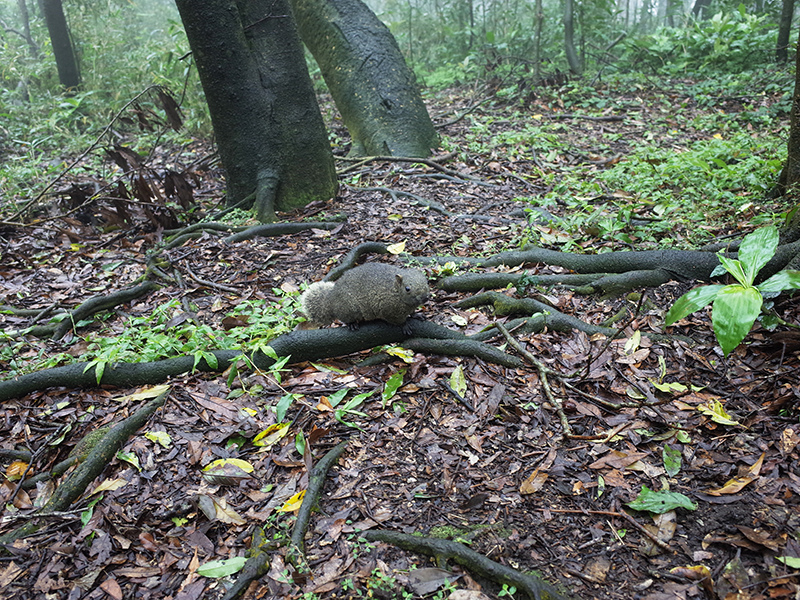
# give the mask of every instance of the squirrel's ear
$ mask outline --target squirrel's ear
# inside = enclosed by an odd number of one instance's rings
[[[396,283],[397,285],[402,286],[403,286],[403,278],[401,274],[397,274],[395,275]]]

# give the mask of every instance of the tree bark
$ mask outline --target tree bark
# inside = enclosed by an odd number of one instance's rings
[[[788,54],[789,40],[794,10],[794,0],[783,0],[781,17],[780,17],[777,43],[776,50],[776,58],[778,63],[785,64],[788,60]]]
[[[417,89],[414,75],[407,66],[394,38],[387,28],[361,0],[291,0],[300,34],[319,65],[323,76],[352,139],[351,156],[376,155],[427,157],[438,144],[438,137]]]
[[[61,0],[42,0],[41,6],[50,37],[59,77],[60,84],[69,90],[74,90],[80,85],[81,79],[68,27]]]
[[[798,194],[795,190],[800,182],[800,69],[796,69],[796,77],[792,100],[792,104],[790,116],[790,128],[787,145],[787,160],[781,178],[780,186],[783,192],[794,195]],[[800,66],[800,45],[796,54],[796,66]]]
[[[255,192],[254,203],[261,221],[274,220],[275,210],[291,210],[315,200],[326,200],[336,194],[338,184],[331,150],[307,70],[298,35],[286,0],[176,0],[198,70],[208,104],[222,163],[227,175],[228,205],[236,204]]]
[[[710,14],[708,14],[711,2],[711,0],[696,0],[692,10],[692,14],[696,19],[703,20],[708,18]]]
[[[564,0],[564,13],[563,17],[564,29],[565,49],[566,55],[570,70],[573,74],[580,75],[582,71],[581,64],[574,45],[574,35],[573,12],[574,14],[573,0]]]

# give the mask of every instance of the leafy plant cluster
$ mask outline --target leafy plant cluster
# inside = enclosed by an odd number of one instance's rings
[[[747,14],[744,5],[739,5],[738,10],[717,13],[709,19],[701,20],[690,19],[685,27],[660,27],[653,33],[635,37],[626,43],[626,50],[616,67],[623,69],[640,69],[644,67],[663,74],[673,74],[698,73],[710,70],[727,73],[735,73],[745,70],[751,70],[770,61],[776,44],[777,31],[766,15]]]
[[[226,330],[218,329],[202,323],[197,323],[186,313],[178,300],[171,300],[157,307],[151,314],[131,318],[112,331],[107,327],[86,337],[86,349],[80,356],[80,361],[100,365],[119,363],[148,362],[181,355],[193,355],[197,360],[208,357],[211,350],[240,350],[248,352],[265,347],[272,338],[290,331],[297,324],[296,297],[276,288],[273,292],[281,299],[278,303],[255,301],[243,301],[229,314],[239,325]],[[67,352],[47,357],[41,352],[38,359],[28,360],[17,369],[13,368],[22,349],[13,344],[2,346],[0,358],[7,360],[12,367],[8,374],[12,376],[68,363],[75,362],[76,358]],[[82,327],[88,323],[77,323]]]

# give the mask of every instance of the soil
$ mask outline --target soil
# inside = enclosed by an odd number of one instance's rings
[[[237,576],[209,578],[196,571],[209,561],[245,556],[257,526],[278,542],[269,552],[269,572],[249,586],[247,598],[450,598],[435,567],[451,569],[462,598],[501,597],[503,588],[457,564],[438,565],[430,558],[383,543],[359,542],[359,531],[378,529],[450,537],[501,564],[540,575],[572,598],[798,598],[798,571],[779,559],[799,556],[800,337],[792,327],[756,328],[728,359],[721,356],[706,312],[695,313],[668,331],[676,337],[650,339],[664,332],[663,313],[693,282],[646,290],[647,302],[586,297],[567,289],[539,290],[560,310],[597,324],[622,310],[624,331],[617,339],[548,331],[519,338],[524,348],[561,376],[547,379],[573,430],[568,436],[533,364],[513,370],[473,358],[416,354],[363,364],[371,352],[288,366],[279,381],[266,373],[190,374],[172,379],[167,405],[126,446],[69,512],[42,517],[38,533],[9,545],[0,560],[0,590],[5,598],[218,598]],[[363,165],[346,176],[339,198],[284,217],[293,221],[347,214],[340,228],[228,244],[209,233],[162,253],[172,284],[106,314],[58,342],[29,340],[0,371],[44,355],[85,353],[87,334],[122,335],[127,318],[145,317],[171,299],[176,324],[190,318],[219,330],[228,311],[245,300],[275,301],[320,278],[362,240],[402,243],[412,256],[485,256],[536,237],[517,200],[546,192],[542,168],[532,157],[514,159],[465,147],[470,116],[441,129],[459,153],[442,164],[471,178],[445,177],[425,165],[385,161]],[[74,307],[90,297],[129,287],[143,274],[148,253],[161,238],[154,213],[189,218],[178,209],[128,204],[93,204],[65,216],[65,200],[48,207],[59,219],[2,232],[1,303],[21,308]],[[26,448],[35,454],[26,478],[49,470],[88,432],[119,422],[146,402],[134,389],[50,388],[0,405],[0,449]],[[606,114],[625,116],[623,122],[566,118],[561,147],[544,170],[604,168],[596,161],[626,155],[632,143],[671,128],[655,91],[619,97]],[[287,539],[295,514],[278,510],[308,483],[309,466],[342,440],[349,441],[341,460],[330,470],[305,540],[307,572],[298,572],[287,564]],[[203,212],[223,200],[221,171],[210,161],[196,161],[212,149],[200,141],[177,154],[160,147],[147,174],[154,188],[167,168],[185,175]],[[495,321],[491,310],[457,309],[452,304],[466,295],[435,290],[436,269],[426,267],[434,293],[419,315],[440,324],[473,334]],[[5,507],[0,535],[26,522],[61,479],[26,491],[7,477],[0,488]],[[532,98],[521,113],[494,101],[477,106],[471,114],[495,117],[485,136],[522,125],[518,119],[560,112],[558,102]],[[692,504],[666,511],[634,510],[629,506],[645,489],[683,494]],[[278,421],[274,408],[287,393],[297,395],[285,418],[289,433],[269,448],[253,444],[253,437]],[[242,458],[255,468],[249,477],[205,478],[201,469],[220,458]],[[431,108],[440,125],[472,105],[461,89],[439,97]],[[328,399],[346,386],[354,393],[375,392],[353,412],[337,416]],[[800,323],[797,299],[776,299],[776,310],[787,323]],[[442,204],[451,215],[417,203],[413,196],[363,190],[367,187],[391,188]],[[386,381],[404,368],[403,385],[392,399],[380,398]],[[0,320],[6,331],[29,326],[32,318],[3,313]],[[450,389],[451,375],[461,368],[467,387],[461,396]],[[681,459],[678,470],[667,471],[664,452],[672,449]],[[627,249],[598,238],[586,251]],[[525,265],[532,275],[561,272],[546,265]],[[736,424],[723,424],[710,409],[718,405]],[[5,460],[7,476],[25,469]],[[296,448],[301,433],[308,447],[305,457]],[[686,130],[686,140],[713,134]],[[104,233],[104,224],[121,224],[124,229]],[[342,140],[347,136],[334,119],[330,122]],[[563,217],[563,205],[547,209]],[[637,104],[636,114],[618,108]],[[86,182],[73,172],[74,187]]]

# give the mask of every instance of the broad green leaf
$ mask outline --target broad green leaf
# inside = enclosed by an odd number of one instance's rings
[[[768,293],[776,293],[790,289],[800,289],[800,271],[794,270],[782,270],[772,276],[757,286],[756,286],[763,294]]]
[[[779,235],[777,227],[773,226],[769,226],[760,228],[744,237],[740,245],[738,253],[738,258],[744,266],[747,279],[746,284],[751,286],[758,272],[764,267],[775,254],[778,245]]]
[[[341,402],[350,390],[345,387],[332,394],[328,397],[328,401],[331,407],[334,408]]]
[[[665,315],[665,325],[669,326],[690,314],[704,307],[713,301],[717,295],[724,286],[720,285],[709,285],[695,288],[686,293],[677,300]]]
[[[197,568],[197,573],[202,576],[212,578],[220,578],[228,576],[238,572],[243,568],[247,560],[247,557],[236,557],[228,559],[211,561]]]
[[[369,397],[373,394],[375,390],[372,391],[361,393],[355,396],[344,405],[341,409],[343,412],[354,411],[358,407]]]
[[[663,514],[680,507],[689,510],[696,510],[697,506],[686,496],[680,493],[674,492],[655,492],[643,485],[642,490],[634,501],[626,504],[634,510],[645,511],[657,514]]]
[[[301,396],[298,394],[288,393],[281,397],[276,406],[276,417],[279,422],[283,422],[287,413],[289,409],[296,399]]]
[[[165,448],[169,448],[171,444],[171,438],[168,433],[161,431],[152,431],[145,433],[145,438],[160,445]]]
[[[747,278],[747,274],[744,265],[739,260],[726,257],[720,253],[718,257],[722,265],[728,273],[736,279],[741,285],[752,285],[752,280],[748,281]]]
[[[467,389],[467,382],[461,365],[458,365],[451,374],[450,381],[450,387],[463,398]]]
[[[703,414],[710,416],[712,421],[724,425],[739,425],[739,422],[731,418],[719,400],[710,400],[706,403],[698,406],[697,410]]]
[[[796,569],[800,569],[800,557],[784,556],[775,557],[777,561],[781,562],[790,567]]]
[[[404,368],[394,373],[387,381],[382,392],[382,397],[383,407],[394,396],[401,385],[402,385],[404,376],[406,372]]]
[[[756,288],[737,285],[729,285],[722,289],[713,302],[712,321],[714,331],[725,357],[739,345],[750,330],[761,309],[763,301],[761,294]]]
[[[667,473],[670,477],[674,477],[680,470],[682,462],[682,458],[680,450],[672,449],[669,445],[665,444],[662,450],[662,457],[665,469]]]
[[[658,390],[664,393],[676,393],[680,394],[684,393],[688,390],[687,386],[678,382],[668,382],[660,383],[655,381],[651,379],[652,385]]]

